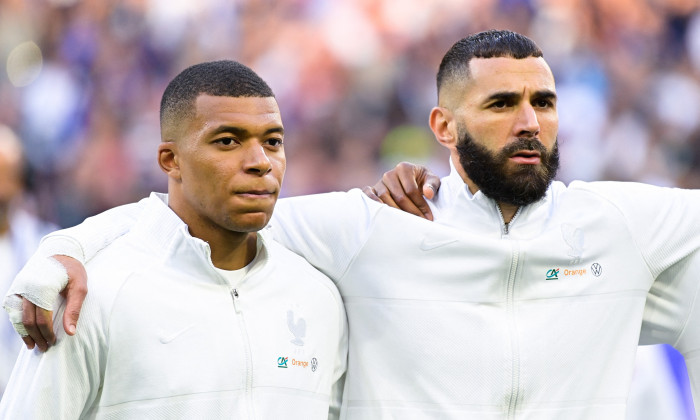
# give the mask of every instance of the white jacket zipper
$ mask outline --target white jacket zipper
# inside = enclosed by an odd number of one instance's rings
[[[519,244],[517,240],[510,241],[512,249],[511,258],[511,264],[507,281],[506,300],[506,306],[509,330],[511,353],[511,373],[509,394],[507,397],[507,419],[514,419],[518,402],[520,383],[519,384],[520,370],[519,345],[518,340],[514,293],[516,276],[519,260]],[[509,228],[521,212],[522,208],[520,206],[508,224],[505,221],[500,206],[496,205],[501,222],[503,237],[509,237]]]
[[[251,419],[256,419],[256,414],[254,408],[252,393],[253,371],[250,343],[245,322],[240,305],[240,297],[238,291],[234,287],[231,291],[232,300],[235,312],[236,312],[240,328],[242,340],[242,344],[244,349],[246,372],[245,387],[245,391],[248,409],[248,417]]]
[[[509,234],[509,227],[517,218],[521,212],[522,207],[519,207],[514,215],[511,219],[509,223],[506,223],[504,219],[503,214],[499,206],[496,202],[496,206],[499,216],[501,222],[502,232],[503,235],[506,236]]]
[[[519,396],[519,391],[520,385],[519,381],[520,373],[519,343],[517,331],[517,320],[515,306],[514,292],[516,280],[516,276],[519,260],[519,243],[515,240],[511,240],[512,253],[507,285],[506,306],[507,310],[508,326],[511,350],[511,373],[507,412],[507,419],[514,419]]]

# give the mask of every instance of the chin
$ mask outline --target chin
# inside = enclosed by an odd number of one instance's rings
[[[253,232],[261,230],[269,223],[272,214],[260,213],[241,215],[232,219],[230,225],[230,230],[238,232]]]

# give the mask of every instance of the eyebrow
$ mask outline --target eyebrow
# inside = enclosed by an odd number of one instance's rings
[[[504,91],[502,92],[496,92],[488,96],[484,102],[501,101],[512,102],[517,100],[521,97],[521,93]],[[555,100],[557,97],[556,93],[547,89],[535,91],[532,96],[533,98],[542,99],[551,99]]]
[[[540,99],[548,99],[554,100],[558,99],[556,93],[550,90],[539,90],[541,91],[536,91],[533,97]]]
[[[227,125],[223,125],[218,127],[212,131],[211,135],[216,135],[224,133],[231,133],[238,136],[242,137],[246,137],[250,135],[250,131],[244,128],[236,126]],[[282,135],[284,134],[284,127],[278,126],[267,129],[263,134],[263,136],[271,134],[278,133]]]

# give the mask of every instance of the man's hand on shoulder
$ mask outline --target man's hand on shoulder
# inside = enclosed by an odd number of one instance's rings
[[[87,292],[87,275],[84,267],[79,261],[73,258],[61,255],[55,255],[51,257],[32,257],[16,277],[5,299],[4,306],[15,329],[29,349],[36,347],[45,352],[51,345],[55,344],[56,338],[53,329],[53,314],[52,310],[56,299],[60,293],[66,300],[66,308],[63,319],[63,327],[67,334],[74,336],[81,306]]]
[[[363,192],[374,200],[429,220],[433,220],[432,212],[426,200],[434,198],[440,186],[440,179],[426,167],[406,162],[401,162],[393,169],[385,173],[380,181],[373,186],[367,186],[363,188]]]

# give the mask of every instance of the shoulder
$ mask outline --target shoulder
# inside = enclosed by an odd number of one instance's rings
[[[284,198],[279,200],[275,209],[275,216],[278,212],[283,213],[294,211],[296,213],[311,211],[316,211],[332,216],[337,213],[350,212],[363,208],[378,209],[383,205],[368,198],[360,189],[352,189],[346,192],[333,192]]]
[[[604,200],[614,205],[623,207],[644,205],[654,207],[663,207],[675,202],[684,202],[691,205],[700,204],[700,190],[693,190],[660,186],[634,182],[623,182],[605,181],[591,182],[573,181],[566,190],[568,194],[585,194],[589,197],[596,197],[601,200]]]
[[[103,250],[87,263],[85,267],[88,277],[88,296],[92,296],[95,304],[102,306],[102,310],[109,311],[111,306],[117,298],[122,287],[128,280],[152,265],[156,259],[154,254],[131,234],[127,233],[106,246]]]
[[[298,290],[304,289],[308,293],[324,295],[329,298],[332,298],[336,303],[340,303],[340,296],[335,285],[330,278],[312,266],[307,260],[284,247],[273,239],[269,234],[264,237],[269,254],[269,263],[275,272],[282,277],[280,281],[289,283]]]

